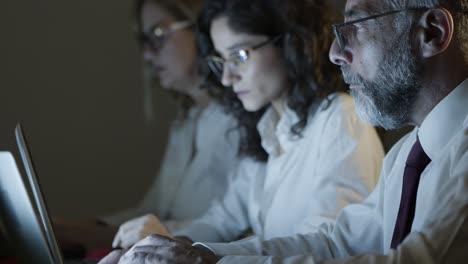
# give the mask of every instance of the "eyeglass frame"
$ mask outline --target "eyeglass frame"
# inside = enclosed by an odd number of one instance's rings
[[[141,31],[138,35],[137,38],[142,45],[148,45],[153,51],[157,52],[163,45],[166,37],[175,32],[179,30],[185,29],[190,27],[194,25],[193,21],[187,20],[181,20],[183,21],[178,21],[171,23],[168,27],[163,27],[157,24],[151,27],[150,33],[145,33]],[[156,40],[160,43],[155,44]]]
[[[234,61],[234,59],[232,58],[225,59],[219,56],[215,55],[210,55],[206,57],[205,61],[206,61],[211,72],[215,74],[217,78],[221,80],[223,72],[224,72],[224,67],[228,61]],[[243,64],[248,63],[246,62],[250,59],[250,55],[252,52],[277,41],[282,37],[280,35],[275,37],[267,39],[267,40],[257,44],[247,49],[239,49],[234,52],[238,53],[242,51],[244,52],[245,60],[246,61],[239,61]],[[218,69],[213,68],[211,63],[209,62],[216,62],[221,63],[222,67],[218,73]],[[238,67],[237,63],[233,63],[235,67]]]
[[[414,8],[409,8],[394,10],[377,14],[362,18],[342,23],[338,24],[333,24],[332,26],[335,37],[338,42],[339,48],[344,49],[346,45],[345,40],[344,34],[340,31],[340,28],[358,23],[385,16],[402,12],[407,11],[411,11],[426,10],[431,8],[425,7],[412,7]]]

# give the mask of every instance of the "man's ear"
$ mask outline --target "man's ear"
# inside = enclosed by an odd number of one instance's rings
[[[426,11],[419,21],[418,28],[419,28],[416,33],[416,45],[419,46],[420,55],[424,58],[428,58],[444,52],[449,46],[452,40],[454,32],[454,24],[452,15],[446,8],[434,8]]]

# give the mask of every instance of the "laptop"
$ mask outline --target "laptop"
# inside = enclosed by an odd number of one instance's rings
[[[47,207],[38,181],[30,153],[27,144],[22,127],[19,123],[15,130],[15,134],[21,158],[26,172],[27,178],[23,177],[11,152],[0,151],[0,212],[6,231],[8,237],[13,244],[21,263],[49,263],[53,264],[74,263],[97,263],[94,261],[82,261],[64,262],[56,239],[48,213]]]

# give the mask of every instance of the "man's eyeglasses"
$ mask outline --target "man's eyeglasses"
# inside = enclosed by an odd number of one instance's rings
[[[407,8],[405,9],[395,10],[374,15],[359,19],[354,20],[339,24],[332,25],[334,33],[340,48],[343,49],[349,44],[350,40],[354,38],[356,34],[354,24],[358,23],[385,16],[402,12],[406,11],[425,10],[429,8]]]
[[[230,67],[230,69],[237,71],[241,65],[246,63],[249,59],[252,52],[271,43],[273,43],[279,40],[280,36],[276,37],[272,38],[258,44],[250,48],[246,49],[240,49],[230,54],[230,56],[226,59],[219,56],[213,55],[207,57],[206,60],[208,65],[210,69],[220,81],[223,74],[224,67]]]
[[[164,43],[166,37],[176,31],[184,29],[189,27],[194,24],[190,21],[186,20],[184,21],[180,21],[172,23],[168,26],[164,27],[160,25],[156,25],[152,27],[150,31],[146,33],[141,32],[138,36],[138,39],[142,45],[148,45],[152,50],[156,52],[160,50]]]

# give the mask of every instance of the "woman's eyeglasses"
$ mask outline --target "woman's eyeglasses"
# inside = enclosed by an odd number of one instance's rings
[[[141,32],[138,36],[138,39],[142,45],[146,45],[150,47],[154,52],[158,52],[162,47],[167,36],[175,32],[176,31],[184,29],[189,27],[194,24],[190,21],[186,20],[184,21],[180,21],[172,23],[169,25],[164,27],[160,25],[156,25],[152,27],[150,31],[146,33]]]
[[[272,38],[258,44],[250,48],[246,49],[240,49],[230,54],[230,56],[226,59],[219,56],[213,55],[207,57],[206,60],[208,65],[210,69],[220,81],[224,72],[224,67],[228,67],[233,70],[237,71],[241,65],[246,63],[249,59],[252,52],[271,43],[273,43],[280,39],[280,35],[276,37]]]

